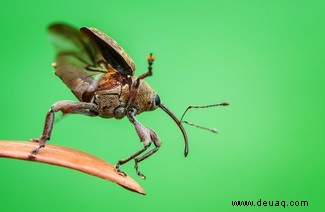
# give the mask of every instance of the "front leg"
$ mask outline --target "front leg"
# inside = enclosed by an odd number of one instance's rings
[[[115,167],[117,171],[118,172],[123,175],[125,175],[125,173],[120,170],[119,167],[133,159],[135,159],[135,165],[136,173],[143,178],[146,178],[143,174],[139,172],[138,167],[138,162],[140,162],[154,153],[158,150],[161,145],[161,143],[156,133],[151,129],[144,126],[139,122],[136,120],[135,115],[136,111],[133,107],[128,110],[128,117],[129,121],[133,124],[140,139],[140,141],[144,143],[144,147],[125,159],[119,160]],[[151,142],[154,142],[155,148],[150,151],[141,157],[139,158],[135,158],[138,156],[146,150],[151,144]]]
[[[54,116],[55,112],[60,111],[64,114],[74,113],[77,114],[82,114],[90,116],[94,116],[98,115],[93,111],[97,111],[97,105],[92,103],[82,102],[63,101],[59,101],[52,105],[50,109],[47,113],[44,127],[43,132],[40,138],[38,139],[31,139],[32,141],[37,142],[39,143],[39,147],[38,147],[34,150],[31,153],[31,157],[35,155],[39,152],[41,148],[45,147],[46,141],[50,139],[53,127],[54,120]]]

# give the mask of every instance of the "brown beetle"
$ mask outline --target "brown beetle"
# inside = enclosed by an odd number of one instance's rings
[[[80,102],[66,101],[59,101],[52,105],[46,116],[45,124],[43,132],[40,138],[31,140],[39,143],[39,147],[31,152],[31,156],[36,155],[45,145],[46,141],[50,139],[53,126],[55,112],[60,111],[64,114],[81,114],[91,116],[99,116],[105,118],[113,118],[120,119],[127,115],[129,120],[134,126],[140,139],[144,143],[144,147],[125,159],[119,160],[115,167],[118,172],[125,175],[125,173],[120,170],[120,166],[133,159],[135,160],[135,168],[138,175],[144,178],[146,177],[138,171],[138,163],[150,156],[158,150],[161,145],[161,141],[153,130],[143,125],[137,120],[135,116],[145,111],[152,111],[159,107],[165,111],[176,123],[179,127],[184,137],[185,145],[184,155],[187,156],[188,152],[188,141],[186,133],[181,123],[161,102],[159,97],[143,79],[152,75],[152,66],[154,59],[152,53],[147,58],[149,66],[147,72],[137,77],[134,76],[135,70],[135,64],[119,44],[110,37],[94,28],[83,27],[79,30],[65,24],[52,24],[48,29],[51,39],[57,51],[56,57],[56,61],[53,65],[55,69],[55,73],[71,90]],[[155,147],[142,156],[136,157],[147,150],[151,143],[154,143]]]
[[[135,65],[133,61],[119,45],[119,44],[110,37],[94,28],[83,27],[79,30],[65,24],[52,24],[48,29],[51,40],[57,52],[56,57],[56,61],[52,64],[55,69],[55,74],[70,88],[74,95],[78,98],[79,102],[67,101],[59,101],[52,105],[46,116],[45,124],[43,132],[40,138],[31,140],[39,143],[39,147],[30,153],[33,158],[45,145],[46,141],[50,139],[54,121],[54,113],[60,111],[64,114],[81,114],[89,116],[99,116],[105,118],[113,118],[120,119],[127,116],[129,120],[134,126],[140,140],[144,143],[144,147],[125,159],[119,160],[115,167],[120,174],[125,175],[125,173],[120,170],[120,166],[134,159],[136,172],[140,177],[146,178],[138,169],[138,163],[149,157],[157,151],[161,145],[161,141],[153,130],[143,125],[137,120],[135,116],[146,111],[152,111],[159,107],[165,111],[176,123],[180,129],[183,135],[185,143],[184,155],[187,156],[188,152],[188,140],[187,135],[182,125],[184,123],[214,132],[217,130],[204,127],[185,121],[179,121],[161,102],[159,97],[143,79],[152,75],[152,65],[155,57],[151,54],[147,57],[148,65],[148,71],[138,77],[134,76],[135,70]],[[229,103],[222,103],[204,106],[189,106],[184,113],[181,119],[182,120],[186,112],[192,108],[204,108],[218,106],[227,106]],[[151,143],[154,143],[155,147],[143,155],[139,156],[147,150]]]

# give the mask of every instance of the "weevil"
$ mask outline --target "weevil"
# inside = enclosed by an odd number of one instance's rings
[[[61,79],[77,98],[80,102],[70,101],[60,101],[53,104],[47,113],[44,128],[40,138],[30,140],[40,143],[38,147],[30,153],[31,157],[35,157],[41,149],[45,147],[46,141],[50,139],[53,127],[55,113],[60,111],[64,114],[80,114],[90,116],[98,116],[104,118],[112,118],[119,119],[126,117],[134,126],[140,140],[145,146],[126,158],[119,160],[115,166],[117,172],[123,175],[127,175],[120,170],[120,166],[134,159],[136,174],[144,178],[146,177],[138,170],[138,163],[142,161],[158,151],[161,145],[161,141],[155,131],[143,125],[136,119],[136,115],[146,111],[153,111],[159,107],[169,115],[175,122],[181,131],[184,138],[185,146],[184,152],[185,158],[188,154],[188,138],[181,121],[162,103],[158,95],[144,80],[146,78],[152,75],[152,66],[155,58],[152,53],[147,57],[148,65],[148,71],[139,76],[135,76],[135,65],[133,61],[117,42],[107,35],[95,28],[89,27],[83,27],[79,30],[65,24],[54,24],[49,26],[48,31],[52,42],[56,51],[56,58],[53,66],[55,70],[55,74]],[[154,148],[144,153],[153,142]]]

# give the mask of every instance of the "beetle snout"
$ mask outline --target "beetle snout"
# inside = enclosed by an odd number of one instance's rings
[[[177,124],[183,135],[185,144],[184,154],[185,158],[188,154],[188,140],[186,132],[182,124],[172,112],[164,105],[160,103],[159,107],[169,115],[175,122]]]

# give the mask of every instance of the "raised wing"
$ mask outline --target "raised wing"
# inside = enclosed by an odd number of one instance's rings
[[[55,68],[55,72],[71,90],[79,100],[87,102],[91,100],[92,95],[97,88],[103,75],[113,69],[114,69],[126,77],[128,75],[132,76],[135,71],[135,65],[131,58],[127,54],[119,45],[117,42],[105,34],[94,28],[83,27],[79,30],[65,24],[54,24],[48,27],[48,30],[51,40],[57,52],[56,57],[56,62],[53,64]]]
[[[48,29],[51,41],[56,49],[56,60],[53,65],[55,69],[55,74],[62,79],[62,80],[71,90],[80,101],[90,101],[90,94],[94,92],[98,85],[98,80],[103,74],[107,72],[103,62],[104,60],[96,44],[87,36],[83,33],[72,27],[64,24],[52,24]]]
[[[128,75],[133,76],[135,71],[135,65],[133,61],[117,42],[113,39],[104,33],[100,31],[95,28],[89,27],[83,27],[79,30],[84,33],[95,42],[103,57],[114,69],[125,75]]]

